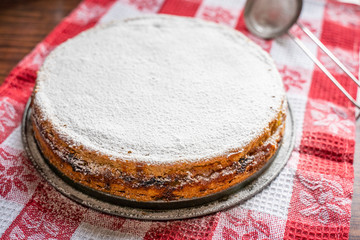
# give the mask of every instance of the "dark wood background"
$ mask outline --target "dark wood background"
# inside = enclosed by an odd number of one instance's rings
[[[0,0],[0,83],[2,83],[12,68],[42,40],[57,24],[77,6],[80,0]]]
[[[35,45],[39,42],[60,22],[62,18],[69,14],[71,10],[76,7],[80,0],[0,0],[0,85],[14,66],[27,54],[33,49]],[[357,126],[357,152],[355,158],[355,173],[356,177],[354,182],[354,191],[352,207],[352,215],[350,233],[350,239],[360,239],[360,154],[358,150],[360,149],[360,122],[358,119]]]

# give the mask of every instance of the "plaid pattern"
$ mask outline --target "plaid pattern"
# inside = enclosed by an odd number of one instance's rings
[[[348,239],[353,179],[353,163],[355,143],[355,109],[351,104],[329,80],[303,53],[286,35],[273,41],[265,41],[250,35],[246,28],[242,17],[244,0],[85,0],[67,17],[27,56],[13,69],[0,89],[0,235],[2,239],[179,239]],[[231,26],[242,32],[261,46],[272,55],[283,78],[289,101],[294,114],[296,130],[296,145],[289,162],[277,178],[264,190],[243,204],[226,211],[203,217],[188,220],[159,222],[153,221],[138,221],[104,214],[81,206],[64,197],[45,182],[36,172],[25,156],[20,134],[20,123],[24,107],[34,86],[37,71],[49,52],[64,41],[97,24],[152,13],[162,13],[200,18]],[[354,74],[358,76],[359,62],[360,30],[360,6],[327,0],[309,0],[305,2],[300,21],[319,37],[348,67]],[[329,68],[332,73],[355,98],[358,88],[298,29],[294,26],[290,31],[300,38],[321,61]]]

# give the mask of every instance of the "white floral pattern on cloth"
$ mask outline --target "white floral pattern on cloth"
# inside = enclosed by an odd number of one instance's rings
[[[240,239],[253,240],[257,239],[261,240],[270,239],[283,239],[283,232],[278,230],[285,226],[286,221],[280,218],[257,211],[244,209],[240,207],[237,207],[221,213],[221,219],[217,227],[216,232],[213,238],[214,240],[223,239]]]
[[[83,216],[87,209],[63,196],[53,188],[46,184],[40,183],[35,192],[32,200],[28,202],[11,226],[8,229],[3,236],[12,239],[69,239],[83,218]]]
[[[360,21],[356,21],[360,15],[360,7],[348,7],[347,5],[336,3],[328,2],[327,4],[326,17],[327,19],[332,21],[345,27],[359,27],[360,25]]]
[[[26,213],[22,216],[21,221],[24,226],[28,229],[34,229],[37,233],[33,234],[35,235],[30,236],[30,239],[56,239],[62,229],[58,226],[52,223],[53,222],[48,219],[53,217],[48,214],[44,213],[42,216],[37,213],[38,209],[32,206],[31,206]],[[24,234],[22,230],[18,225],[17,227],[15,227],[10,235],[11,237],[16,234],[16,235],[20,235],[20,236]]]
[[[92,3],[87,3],[85,2],[80,5],[75,13],[74,12],[75,16],[72,18],[74,22],[80,25],[85,25],[94,20],[98,18],[98,17],[106,12],[107,8],[105,8],[99,5]]]
[[[202,10],[200,17],[203,19],[214,22],[228,25],[232,25],[235,19],[235,17],[231,12],[230,10],[223,8],[219,6],[205,6]]]
[[[2,198],[16,200],[16,196],[27,194],[29,194],[29,188],[34,189],[37,184],[38,180],[38,176],[33,173],[34,169],[28,159],[26,159],[24,152],[13,150],[9,148],[0,148],[0,197]]]
[[[303,77],[301,72],[290,68],[288,66],[284,65],[283,67],[279,69],[279,71],[282,76],[283,81],[285,90],[288,92],[291,91],[299,91],[303,90],[307,81]]]
[[[342,63],[347,67],[349,71],[355,75],[356,72],[357,74],[358,68],[358,54],[353,54],[350,52],[338,47],[329,47],[329,49],[340,61]],[[345,74],[341,69],[327,54],[322,51],[319,51],[318,58],[331,73],[342,74],[346,75]],[[349,81],[351,81],[350,78]]]
[[[256,220],[253,218],[251,210],[249,210],[246,215],[240,216],[234,215],[230,213],[232,212],[227,212],[225,213],[225,217],[229,222],[231,224],[238,227],[239,226],[243,226],[245,229],[246,234],[242,235],[242,239],[264,239],[270,237],[271,231],[269,226],[264,222],[260,220]],[[235,231],[228,227],[224,226],[223,231],[222,230],[224,239],[229,239],[233,238],[238,239],[240,236]]]
[[[0,132],[5,132],[5,131],[7,127],[12,127],[16,126],[16,122],[15,119],[16,115],[16,111],[13,105],[10,103],[9,98],[5,98],[1,101],[0,102]]]
[[[309,100],[309,105],[310,109],[309,109],[311,120],[307,124],[313,127],[318,129],[316,130],[327,132],[331,134],[336,134],[342,137],[347,138],[352,137],[348,134],[355,132],[355,124],[353,120],[349,116],[350,112],[345,108],[336,105],[326,101],[321,100],[317,100],[311,99],[313,100]]]
[[[4,141],[9,134],[18,126],[21,120],[23,108],[24,108],[23,104],[20,103],[8,97],[2,97],[4,98],[0,98],[0,143]]]
[[[331,222],[336,222],[342,216],[346,216],[349,214],[351,202],[351,198],[345,195],[344,189],[340,183],[334,180],[327,179],[321,175],[319,179],[314,179],[306,178],[305,176],[298,174],[297,176],[300,182],[305,188],[305,190],[301,190],[299,196],[299,200],[302,204],[303,208],[299,211],[302,216],[308,217],[312,216],[316,218],[319,223],[323,224],[327,224]]]
[[[127,4],[135,6],[139,11],[152,11],[156,8],[157,8],[159,4],[159,0],[127,0]]]

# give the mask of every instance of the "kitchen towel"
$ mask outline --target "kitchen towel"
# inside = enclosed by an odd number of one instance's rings
[[[271,41],[266,41],[252,36],[245,27],[243,16],[244,0],[85,0],[67,17],[12,70],[0,89],[0,235],[2,239],[267,239],[348,239],[349,232],[354,173],[353,165],[355,145],[355,108],[287,35]],[[242,204],[225,211],[194,219],[171,221],[141,221],[108,215],[82,206],[63,196],[41,178],[27,158],[21,140],[21,120],[24,109],[35,83],[37,71],[50,51],[68,39],[93,26],[111,21],[159,13],[200,18],[230,26],[242,32],[271,54],[282,76],[288,99],[294,115],[296,140],[295,148],[286,166],[275,180],[261,192]],[[299,21],[308,28],[357,76],[359,68],[360,24],[360,6],[329,0],[306,0]],[[300,38],[355,98],[357,93],[357,88],[339,68],[300,30],[295,25],[290,31]]]

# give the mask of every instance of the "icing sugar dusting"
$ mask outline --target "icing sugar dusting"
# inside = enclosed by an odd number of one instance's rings
[[[270,120],[274,119],[285,96],[281,79],[270,56],[238,32],[229,28],[195,19],[165,16],[149,17],[114,23],[87,31],[61,45],[50,54],[38,74],[38,82],[35,103],[42,108],[44,118],[50,120],[62,138],[74,145],[82,145],[87,148],[122,159],[158,162],[176,161],[184,159],[191,161],[206,157],[228,153],[245,145],[261,133]]]

